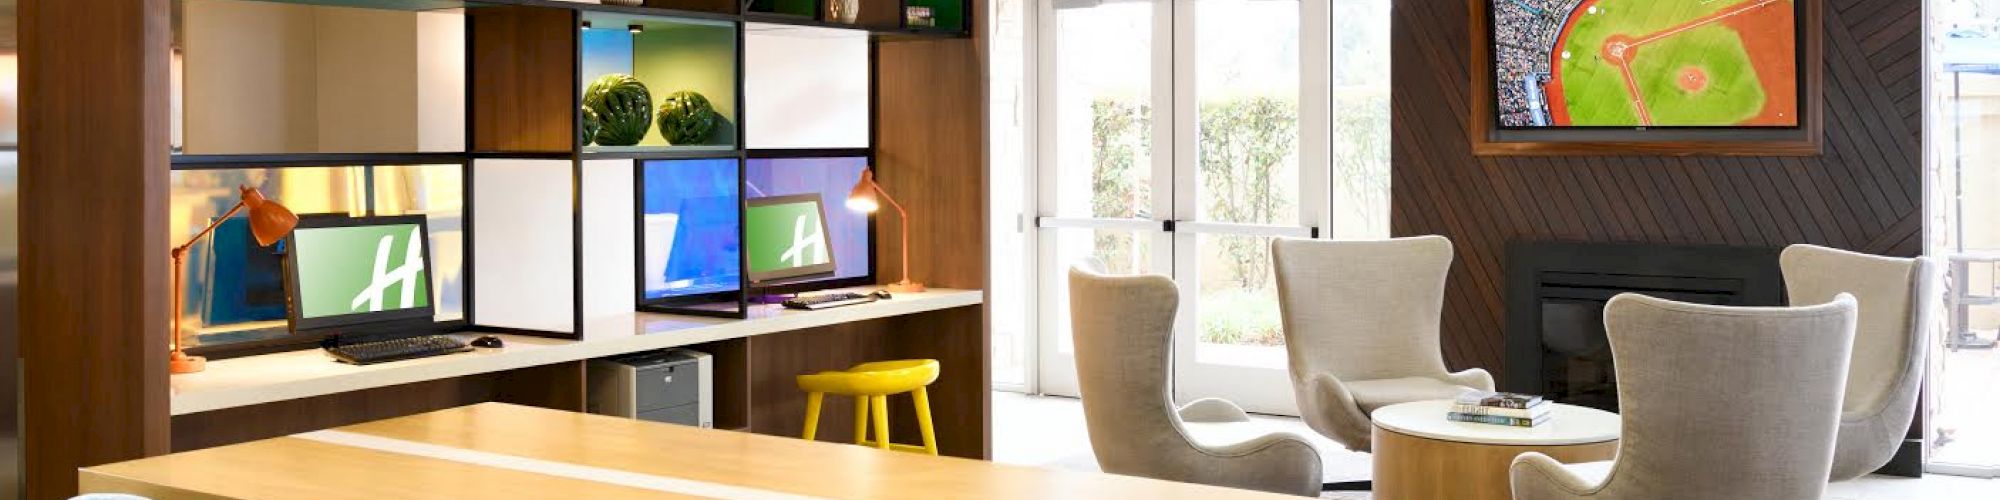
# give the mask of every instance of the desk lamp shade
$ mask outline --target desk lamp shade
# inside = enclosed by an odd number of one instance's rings
[[[195,244],[211,233],[219,226],[240,211],[247,209],[248,224],[253,237],[260,246],[271,246],[288,235],[298,222],[298,218],[291,210],[276,202],[267,199],[255,188],[245,186],[240,188],[240,201],[221,217],[217,218],[205,228],[195,234],[185,243],[171,249],[170,254],[173,263],[172,278],[172,322],[170,362],[170,370],[174,373],[190,373],[205,370],[205,359],[197,356],[187,356],[181,349],[182,332],[181,317],[184,292],[182,282],[187,251]]]
[[[873,213],[879,210],[881,202],[885,201],[897,211],[900,221],[902,280],[888,285],[887,289],[894,292],[923,292],[926,288],[924,284],[909,279],[909,215],[874,179],[871,167],[863,170],[859,180],[851,191],[846,203],[847,207],[858,212]]]

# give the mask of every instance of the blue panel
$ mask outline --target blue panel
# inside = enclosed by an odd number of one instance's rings
[[[587,88],[590,83],[602,75],[613,73],[633,74],[633,48],[632,35],[622,26],[610,27],[598,26],[581,33],[581,88]]]
[[[653,299],[735,291],[740,287],[740,242],[738,238],[740,211],[737,202],[739,186],[737,160],[732,159],[645,161],[643,167],[643,247],[644,298]]]
[[[846,209],[845,201],[867,165],[866,157],[751,159],[746,164],[747,197],[752,198],[818,193],[825,204],[827,229],[836,264],[835,274],[827,280],[868,276],[873,251],[869,244],[868,214]]]

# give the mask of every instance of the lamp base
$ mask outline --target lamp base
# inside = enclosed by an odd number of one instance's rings
[[[886,285],[885,289],[894,293],[920,293],[926,291],[926,286],[921,283],[906,281]]]
[[[206,358],[198,356],[188,356],[180,351],[173,351],[170,356],[170,372],[174,374],[181,374],[201,372],[205,370]]]

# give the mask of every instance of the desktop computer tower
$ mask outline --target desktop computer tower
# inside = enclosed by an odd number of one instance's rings
[[[713,428],[713,363],[710,354],[684,349],[667,349],[592,360],[587,363],[587,393],[586,410],[590,413],[709,428]]]

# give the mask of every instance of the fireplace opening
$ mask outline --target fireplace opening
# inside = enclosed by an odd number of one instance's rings
[[[1602,318],[1604,304],[1619,293],[1638,293],[1677,301],[1721,305],[1782,305],[1783,291],[1777,260],[1778,249],[1745,247],[1538,242],[1510,244],[1508,256],[1508,314],[1503,390],[1541,395],[1559,402],[1617,411],[1616,376]]]

